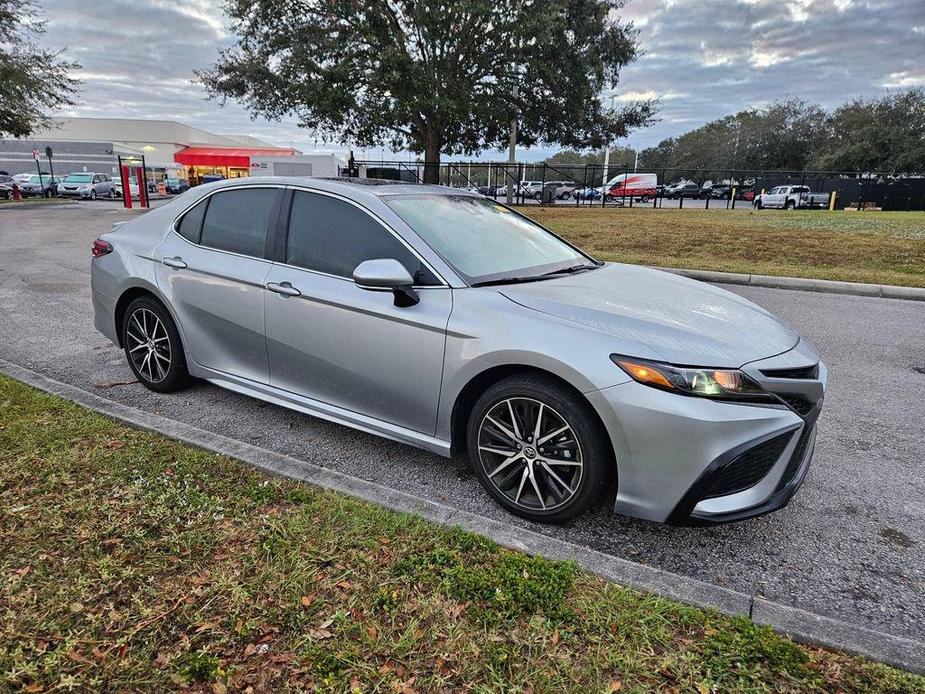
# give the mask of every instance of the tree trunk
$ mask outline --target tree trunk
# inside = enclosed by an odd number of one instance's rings
[[[431,133],[424,143],[425,157],[423,176],[423,183],[439,184],[440,151],[441,145],[439,135]]]

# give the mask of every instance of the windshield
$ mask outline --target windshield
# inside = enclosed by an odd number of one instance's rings
[[[43,174],[41,178],[38,174],[33,174],[28,177],[25,181],[27,183],[47,183],[51,180],[49,175]]]
[[[70,174],[65,178],[65,182],[78,183],[86,183],[91,182],[92,178],[92,174]]]
[[[385,196],[384,201],[395,212],[470,284],[506,278],[538,277],[549,272],[593,263],[592,260],[528,219],[487,198],[453,195],[429,195]]]

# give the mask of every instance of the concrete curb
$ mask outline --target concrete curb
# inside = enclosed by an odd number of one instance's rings
[[[720,272],[703,270],[651,266],[652,268],[707,282],[795,290],[909,300],[925,301],[925,288],[837,281],[802,278],[769,276],[764,275]]]
[[[64,398],[137,428],[154,432],[217,453],[232,457],[267,471],[372,502],[396,511],[416,514],[428,520],[447,526],[458,526],[486,536],[505,547],[554,559],[573,559],[585,570],[609,580],[638,590],[731,615],[750,616],[756,623],[766,624],[800,642],[853,653],[910,671],[925,674],[925,643],[868,629],[659,569],[604,554],[591,549],[464,511],[297,459],[112,401],[0,359],[0,372],[38,389]]]

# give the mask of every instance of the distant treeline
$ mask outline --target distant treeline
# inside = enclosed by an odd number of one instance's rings
[[[801,100],[793,99],[776,102],[765,108],[745,110],[711,122],[677,137],[665,139],[656,146],[639,152],[639,167],[649,169],[764,170],[803,170],[925,174],[925,89],[915,88],[890,93],[878,99],[855,99],[831,111]],[[552,165],[602,165],[603,152],[584,154],[563,150],[545,161]],[[610,165],[634,165],[635,153],[632,149],[621,148],[611,152]]]

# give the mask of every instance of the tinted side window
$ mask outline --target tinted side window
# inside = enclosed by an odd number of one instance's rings
[[[187,212],[178,223],[176,228],[179,234],[188,240],[194,243],[199,243],[202,222],[208,203],[208,199],[198,204]]]
[[[264,257],[266,235],[271,213],[280,191],[275,189],[262,188],[225,191],[214,194],[210,198],[201,233],[201,245],[256,257]]]
[[[437,280],[403,244],[367,213],[351,204],[328,196],[296,191],[293,196],[287,244],[286,263],[350,279],[354,270],[361,262],[372,259],[392,258],[401,262],[415,279],[416,284],[438,284]]]

